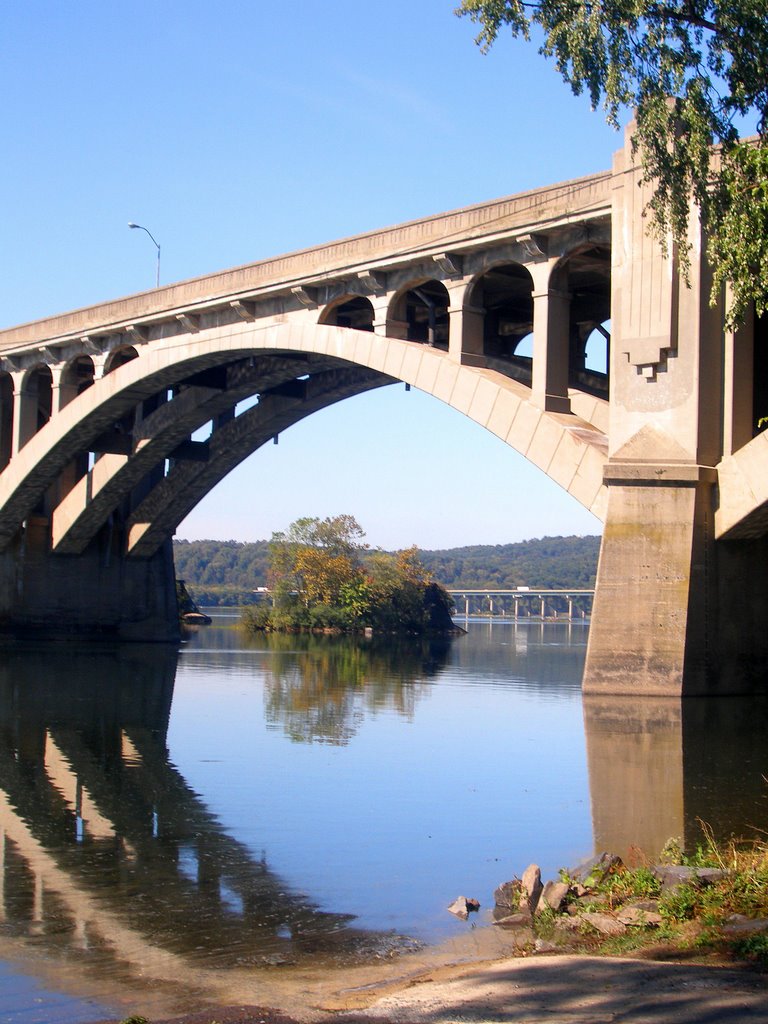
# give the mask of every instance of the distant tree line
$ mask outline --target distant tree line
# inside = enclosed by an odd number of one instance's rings
[[[496,589],[512,589],[520,585],[553,589],[587,589],[594,586],[600,540],[597,536],[569,537],[548,537],[501,545],[477,545],[441,550],[419,551],[419,559],[426,572],[448,589],[488,587]],[[174,544],[176,575],[185,581],[195,600],[201,605],[248,604],[257,600],[254,591],[269,584],[270,542],[265,540],[253,542],[203,540],[199,541],[176,540]],[[377,552],[368,552],[365,557],[374,557]]]
[[[553,589],[588,589],[594,587],[600,543],[600,536],[548,537],[501,545],[473,545],[454,549],[420,552],[421,560],[430,573],[449,589],[487,587],[495,589],[514,589],[517,585]]]

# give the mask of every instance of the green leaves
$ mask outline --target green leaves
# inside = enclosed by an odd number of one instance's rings
[[[715,289],[730,284],[733,290],[727,316],[727,326],[734,327],[741,321],[752,303],[758,316],[768,311],[768,145],[754,146],[741,142],[723,154],[721,175],[717,187],[713,190],[711,220],[715,228],[711,233],[708,245],[708,255],[713,267]]]
[[[608,122],[618,128],[622,114],[635,109],[636,130],[633,142],[646,180],[655,188],[648,209],[651,230],[667,250],[675,245],[685,272],[689,256],[688,229],[692,201],[698,206],[715,272],[712,300],[716,302],[726,282],[731,292],[727,323],[732,327],[745,316],[753,301],[758,312],[764,311],[768,286],[768,205],[765,197],[768,138],[768,0],[593,0],[542,0],[533,4],[515,0],[464,0],[457,12],[482,26],[477,42],[487,51],[503,29],[529,40],[533,26],[545,33],[540,53],[553,60],[558,71],[576,94],[588,93],[593,108],[602,107]],[[759,137],[749,144],[739,138],[737,118],[756,118]]]

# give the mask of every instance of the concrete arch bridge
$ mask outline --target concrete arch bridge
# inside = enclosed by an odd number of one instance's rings
[[[184,516],[240,461],[302,418],[345,398],[400,381],[433,395],[481,424],[518,450],[606,523],[584,687],[601,692],[702,693],[747,688],[766,655],[766,587],[755,569],[765,557],[763,437],[755,432],[756,413],[768,407],[762,372],[764,324],[750,321],[736,338],[722,330],[722,309],[708,307],[708,272],[693,225],[694,271],[689,288],[644,232],[642,192],[626,146],[611,171],[230,270],[0,332],[0,627],[6,637],[94,635],[141,640],[172,640],[177,629],[171,537]]]

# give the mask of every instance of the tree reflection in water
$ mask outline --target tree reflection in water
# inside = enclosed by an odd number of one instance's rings
[[[419,698],[427,693],[433,679],[446,664],[451,640],[395,639],[367,639],[344,636],[340,637],[272,634],[252,642],[271,652],[266,674],[266,720],[271,728],[282,727],[291,741],[306,743],[318,742],[345,745],[356,733],[366,714],[391,711],[411,719]]]

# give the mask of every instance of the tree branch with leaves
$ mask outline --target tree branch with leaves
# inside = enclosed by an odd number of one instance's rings
[[[684,272],[689,268],[688,230],[691,199],[697,204],[708,241],[708,255],[714,271],[712,298],[716,302],[725,284],[729,285],[728,327],[735,327],[753,304],[758,316],[768,310],[768,0],[681,0],[672,3],[649,0],[542,0],[536,4],[513,0],[464,0],[456,13],[468,16],[481,27],[476,42],[487,52],[503,30],[529,41],[535,32],[542,32],[541,53],[551,60],[576,95],[587,93],[594,109],[602,108],[609,124],[618,128],[621,112],[635,110],[636,128],[632,144],[642,164],[643,178],[654,189],[648,208],[650,228],[665,248],[676,246]],[[739,135],[739,121],[752,118],[756,122],[757,136],[745,139]]]

